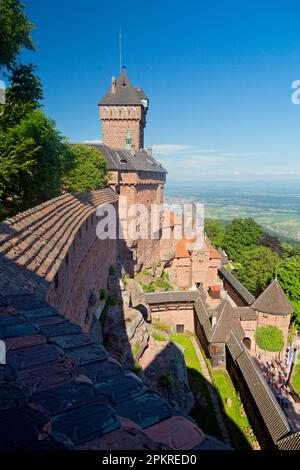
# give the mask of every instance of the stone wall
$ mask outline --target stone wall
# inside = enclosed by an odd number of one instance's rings
[[[75,238],[50,285],[47,295],[47,301],[58,309],[60,313],[81,326],[84,331],[89,331],[93,318],[93,313],[99,301],[99,290],[107,287],[107,281],[110,266],[116,265],[117,253],[117,245],[116,240],[100,240],[96,234],[96,226],[99,219],[93,214],[79,227]],[[88,305],[92,292],[96,300],[96,305]]]
[[[179,305],[164,309],[155,309],[151,306],[151,313],[152,321],[158,320],[164,322],[170,322],[174,327],[175,332],[177,325],[184,325],[184,332],[189,332],[194,333],[195,329],[194,322],[194,309],[193,305],[186,307],[184,303],[183,305]]]
[[[144,129],[146,124],[144,107],[140,106],[100,106],[100,118],[102,122],[102,138],[103,144],[116,149],[121,149],[125,148],[125,140],[129,132],[132,140],[132,147],[136,152],[144,148]]]
[[[255,341],[255,333],[257,326],[257,321],[255,320],[241,320],[241,324],[243,329],[245,333],[245,338],[249,338],[251,342],[251,345],[250,352],[254,353],[255,351],[256,344]],[[247,348],[248,349],[246,342],[244,344]]]
[[[162,219],[160,215],[158,231],[156,240],[152,237],[151,214],[151,205],[156,204],[162,204],[163,200],[163,191],[165,178],[162,174],[150,173],[146,172],[142,176],[141,172],[127,172],[121,173],[115,172],[111,172],[111,185],[117,191],[120,196],[120,219],[122,226],[122,238],[119,243],[119,251],[121,263],[126,271],[131,275],[146,267],[152,267],[153,263],[160,261],[160,239],[162,223]],[[149,216],[148,219],[148,234],[147,239],[142,239],[138,237],[133,240],[129,235],[128,230],[133,218],[127,215],[125,205],[129,208],[134,204],[142,204],[147,208]]]

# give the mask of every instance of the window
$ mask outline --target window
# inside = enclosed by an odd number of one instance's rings
[[[88,231],[88,218],[86,221],[86,231]]]
[[[184,324],[177,324],[176,327],[176,332],[179,333],[184,333]]]
[[[79,230],[79,239],[81,239],[81,227]]]
[[[73,242],[73,252],[75,252],[76,247],[75,240]]]
[[[69,261],[69,255],[67,252],[66,257],[66,264],[68,267]]]
[[[59,285],[59,277],[58,273],[56,273],[54,279],[54,283],[55,289],[56,291]]]

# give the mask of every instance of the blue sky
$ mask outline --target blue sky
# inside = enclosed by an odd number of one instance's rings
[[[169,170],[169,181],[192,180],[252,180],[300,179],[300,143],[299,139],[300,105],[291,104],[292,82],[300,78],[300,1],[264,0],[241,1],[217,0],[213,2],[197,0],[181,2],[154,0],[149,1],[121,0],[26,0],[28,14],[37,27],[34,36],[38,49],[35,53],[24,52],[23,59],[38,65],[45,92],[45,111],[55,120],[62,133],[73,141],[99,140],[101,135],[97,104],[110,85],[112,75],[117,75],[119,70],[118,34],[121,27],[123,34],[123,63],[133,84],[144,88],[150,100],[150,107],[145,135],[145,146],[153,145],[155,155]]]

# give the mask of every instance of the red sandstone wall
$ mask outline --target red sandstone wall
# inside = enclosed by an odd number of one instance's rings
[[[178,288],[187,288],[191,286],[191,263],[190,258],[178,258],[174,260],[174,266],[176,271],[177,277],[177,284]]]
[[[93,316],[87,315],[88,303],[91,291],[95,292],[99,301],[99,290],[107,287],[107,279],[109,272],[109,267],[116,264],[117,250],[117,245],[116,240],[100,240],[96,234],[96,225],[99,220],[94,212],[82,225],[78,230],[77,234],[64,259],[62,259],[58,272],[58,276],[51,282],[47,296],[47,301],[52,305],[58,308],[60,313],[81,326],[85,331],[89,331]]]
[[[151,312],[152,320],[157,319],[161,321],[167,321],[172,322],[174,326],[174,330],[176,331],[176,325],[184,325],[184,330],[189,332],[194,333],[195,329],[194,324],[194,311],[193,307],[189,308],[186,308],[174,310],[162,310],[158,312]]]
[[[144,142],[145,114],[144,109],[140,106],[100,106],[100,118],[102,122],[102,140],[104,144],[112,148],[118,148],[120,149],[125,148],[125,140],[129,130],[131,134],[133,148],[138,151],[144,147]]]
[[[154,175],[147,174],[145,178],[136,173],[124,173],[120,175],[119,186],[119,194],[127,199],[127,205],[128,209],[132,204],[142,204],[147,207],[149,216],[148,221],[148,239],[143,239],[131,240],[126,230],[123,230],[123,235],[126,243],[120,241],[119,246],[121,260],[125,260],[125,269],[131,274],[135,271],[137,271],[144,267],[151,267],[153,263],[160,260],[160,239],[152,239],[151,222],[151,204],[161,204],[163,201],[163,190],[164,180],[158,175]],[[135,265],[130,269],[130,257],[128,250],[132,251],[132,258],[131,262]],[[132,218],[127,217],[126,220],[128,227],[131,222]],[[160,218],[160,231],[161,229],[162,221]],[[114,184],[116,184],[116,180],[114,176]],[[121,199],[120,208],[122,203]]]
[[[257,325],[257,321],[255,320],[247,320],[245,321],[241,321],[241,324],[244,330],[246,339],[247,338],[250,338],[251,342],[251,352],[254,352],[255,350],[255,332]]]

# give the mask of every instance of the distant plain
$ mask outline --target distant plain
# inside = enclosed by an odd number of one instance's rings
[[[215,218],[226,222],[231,220],[236,217],[252,217],[269,231],[279,235],[283,237],[292,238],[300,241],[300,181],[274,182],[218,182],[200,181],[198,182],[177,182],[167,183],[165,189],[165,200],[167,203],[190,202],[204,203],[205,209],[205,218]]]

